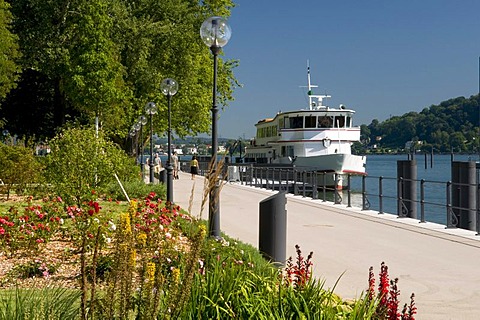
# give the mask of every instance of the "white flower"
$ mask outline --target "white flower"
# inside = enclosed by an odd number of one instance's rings
[[[111,231],[115,231],[116,229],[116,225],[111,221],[109,221],[109,230]]]
[[[64,223],[64,221],[62,217],[59,221],[59,222],[62,226]]]

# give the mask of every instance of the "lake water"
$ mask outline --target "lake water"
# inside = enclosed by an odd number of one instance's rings
[[[423,154],[418,154],[414,156],[417,161],[417,180],[425,179],[425,220],[442,224],[446,224],[447,220],[446,207],[447,181],[451,181],[451,155],[434,155],[433,160],[433,167],[431,167],[430,158],[429,154],[427,158],[427,167],[425,167],[425,158]],[[397,183],[396,179],[397,171],[397,160],[408,160],[407,155],[371,155],[367,157],[367,163],[366,170],[368,174],[366,181],[366,188],[371,210],[379,211],[379,178],[383,177],[382,181],[383,205],[383,212],[397,214]],[[352,181],[352,206],[358,207],[362,207],[362,198],[361,194],[362,186],[362,182],[360,178],[354,178]],[[478,161],[478,155],[454,155],[454,161]],[[417,184],[418,201],[420,201],[420,183]],[[420,207],[418,204],[417,209],[417,218],[420,219]],[[345,203],[347,196],[345,190],[342,194]]]

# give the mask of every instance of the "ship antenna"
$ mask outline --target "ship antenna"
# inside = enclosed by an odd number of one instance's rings
[[[319,86],[313,85],[311,84],[310,71],[309,60],[307,60],[307,83],[309,103],[309,109],[312,110],[315,104],[313,100],[314,96],[313,95],[312,88],[317,87]]]
[[[318,87],[317,85],[311,85],[309,60],[307,60],[307,77],[309,104],[309,109],[311,110],[318,109],[321,107],[325,107],[323,104],[323,99],[327,98],[331,98],[331,96],[327,94],[321,95],[317,95],[313,94],[312,89]],[[316,101],[313,100],[316,99]]]

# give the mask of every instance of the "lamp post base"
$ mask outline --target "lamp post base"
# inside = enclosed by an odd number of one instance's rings
[[[171,164],[169,162],[167,165],[166,171],[167,169],[167,202],[171,203],[170,204],[170,206],[173,202],[173,168]]]
[[[149,179],[150,184],[153,184],[154,182],[154,167],[153,162],[151,165],[150,163]]]
[[[210,187],[209,198],[209,235],[216,238],[221,238],[220,225],[220,197],[219,191],[220,189],[218,185],[217,177],[210,177],[215,180]]]

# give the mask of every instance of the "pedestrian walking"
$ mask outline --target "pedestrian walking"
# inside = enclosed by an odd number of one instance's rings
[[[198,161],[196,156],[195,155],[192,158],[191,162],[190,160],[190,167],[191,179],[193,180],[198,173]]]

